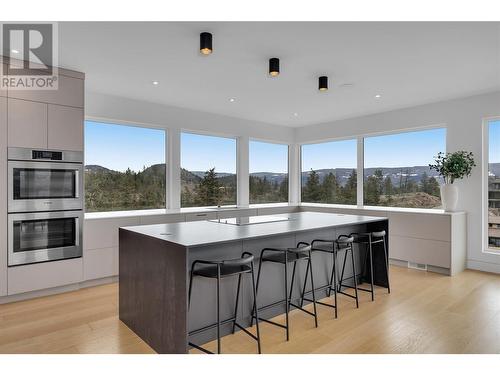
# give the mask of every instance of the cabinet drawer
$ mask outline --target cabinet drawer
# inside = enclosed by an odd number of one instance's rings
[[[257,208],[257,211],[258,215],[268,215],[286,213],[296,212],[298,207],[284,206],[282,207],[267,207]]]
[[[451,237],[451,216],[447,215],[441,215],[418,213],[401,213],[389,212],[390,223],[389,234],[400,236],[443,241],[450,241]]]
[[[216,216],[220,219],[235,217],[241,217],[256,216],[257,214],[257,209],[241,209],[237,210],[219,211]]]
[[[8,268],[8,295],[23,293],[33,291],[78,283],[83,280],[83,263],[82,258],[72,259],[14,267]]]
[[[408,261],[436,266],[446,268],[451,268],[451,243],[449,242],[403,237],[391,235],[389,241],[389,258]]]
[[[87,219],[84,221],[83,242],[83,246],[84,250],[99,249],[115,247],[118,247],[119,242],[118,235],[119,231],[118,230],[119,227],[140,225],[140,217],[132,217],[130,218],[120,218],[98,219],[93,219],[91,220]]]
[[[217,219],[217,213],[215,212],[206,212],[204,213],[187,213],[186,216],[186,221],[193,221],[210,220]]]

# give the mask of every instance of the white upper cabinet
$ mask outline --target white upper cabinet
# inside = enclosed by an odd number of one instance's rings
[[[12,99],[8,98],[8,147],[47,148],[47,104],[22,100]]]
[[[83,151],[83,130],[84,112],[82,108],[77,108],[48,104],[48,149],[61,149],[75,151]]]

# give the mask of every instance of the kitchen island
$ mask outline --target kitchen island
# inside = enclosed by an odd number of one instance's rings
[[[313,239],[332,240],[342,233],[389,230],[388,218],[311,212],[287,214],[140,226],[119,228],[119,318],[158,353],[188,353],[188,332],[215,323],[215,283],[208,279],[194,279],[191,308],[188,312],[188,290],[190,266],[194,260],[215,260],[239,258],[244,251],[252,253],[257,259],[263,247],[295,247],[300,240],[310,243]],[[259,288],[258,302],[260,306],[282,299],[284,287],[282,267],[265,264],[269,269],[263,271]],[[231,317],[234,311],[237,278],[222,279],[221,288],[221,320]],[[250,281],[244,278],[240,297],[239,322],[243,325],[249,325],[253,300]],[[315,285],[326,285],[331,267],[331,256],[314,253],[313,258]],[[374,250],[374,281],[376,285],[387,287],[383,253]],[[301,283],[305,275],[305,262],[297,265],[297,282],[294,286],[293,298],[300,298]],[[215,338],[213,330],[195,336],[189,340],[200,345]],[[284,313],[284,304],[262,312],[261,316],[266,319]],[[357,270],[360,270],[365,249],[355,250]],[[221,329],[222,334],[230,334],[231,325],[226,325]],[[347,276],[352,275],[352,269],[346,267]],[[322,298],[326,295],[318,293],[317,298]],[[367,279],[368,274],[358,276]]]

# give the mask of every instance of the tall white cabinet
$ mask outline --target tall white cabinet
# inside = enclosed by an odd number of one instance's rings
[[[66,69],[59,69],[59,86],[57,90],[0,90],[0,176],[0,248],[0,297],[77,283],[83,281],[83,258],[12,267],[7,267],[7,147],[15,147],[83,151],[84,97],[84,74]]]

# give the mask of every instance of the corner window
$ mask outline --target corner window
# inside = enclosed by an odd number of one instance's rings
[[[166,208],[165,141],[166,137],[164,130],[89,121],[85,121],[85,202],[86,212],[98,212]]]
[[[317,203],[340,204],[355,205],[357,201],[357,140],[344,140],[338,141],[305,145],[301,147],[302,168],[301,169],[301,201],[308,203]]]
[[[429,164],[433,163],[434,158],[439,152],[446,152],[446,132],[444,128],[434,129],[364,138],[364,204],[371,206],[402,207],[413,208],[441,208],[440,189],[441,179],[436,171],[430,170]]]
[[[192,207],[236,205],[237,201],[236,160],[236,140],[232,138],[210,136],[188,133],[181,133],[181,207]]]
[[[254,141],[249,141],[249,189],[250,195],[249,200],[250,204],[288,202],[288,145],[277,144]]]

